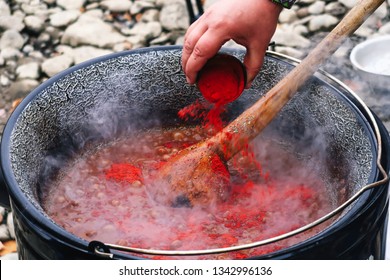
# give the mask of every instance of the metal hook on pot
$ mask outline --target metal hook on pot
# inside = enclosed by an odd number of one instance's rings
[[[109,247],[107,246],[103,243],[99,241],[91,241],[88,245],[88,250],[93,253],[104,258],[112,259],[113,258],[113,254],[110,251]]]

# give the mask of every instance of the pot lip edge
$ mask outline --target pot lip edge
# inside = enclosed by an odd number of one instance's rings
[[[103,56],[86,61],[76,65],[61,72],[52,77],[37,87],[23,99],[20,107],[19,105],[12,114],[14,121],[10,122],[11,118],[7,121],[0,144],[1,144],[0,155],[0,168],[3,170],[4,178],[12,174],[11,183],[13,184],[17,184],[16,180],[14,177],[10,163],[10,158],[6,158],[5,155],[9,154],[9,143],[12,134],[13,126],[22,112],[35,97],[38,94],[46,87],[54,83],[66,75],[77,70],[88,66],[92,64],[123,56],[130,54],[166,50],[182,49],[180,46],[165,46],[161,47],[150,47],[139,49],[120,52]],[[29,205],[24,205],[24,210],[28,210],[28,208],[37,210],[32,203],[28,200]],[[89,242],[72,234],[70,235],[73,237],[75,236],[78,241],[88,244]],[[356,108],[359,113],[362,114],[360,109]],[[4,167],[4,162],[9,163]],[[224,48],[226,51],[232,48]],[[35,221],[38,217],[34,215]],[[9,178],[6,178],[6,182],[8,182]],[[55,224],[56,228],[60,226]],[[352,101],[352,105],[356,106]],[[371,128],[371,124],[367,126]],[[48,227],[45,223],[44,227]],[[49,230],[53,230],[50,226]],[[69,235],[65,238],[69,239]],[[3,142],[5,138],[7,141]],[[364,118],[365,121],[368,121]],[[6,130],[8,126],[8,130]]]

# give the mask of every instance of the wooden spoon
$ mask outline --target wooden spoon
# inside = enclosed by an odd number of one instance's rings
[[[319,67],[342,43],[346,37],[350,35],[382,4],[384,0],[363,0],[356,4],[340,22],[310,53],[304,60],[251,107],[245,111],[216,135],[204,141],[183,150],[169,160],[158,172],[154,186],[156,187],[154,194],[156,200],[174,206],[187,206],[202,205],[225,199],[229,193],[229,175],[224,172],[217,172],[214,167],[215,163],[226,166],[226,162],[241,150],[265,128],[305,82]]]

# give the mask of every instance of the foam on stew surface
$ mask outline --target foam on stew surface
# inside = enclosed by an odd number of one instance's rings
[[[142,132],[104,144],[82,153],[69,162],[59,173],[55,181],[51,183],[43,198],[43,208],[54,221],[68,231],[82,238],[137,248],[167,250],[192,250],[228,247],[261,240],[294,230],[315,220],[331,210],[330,199],[323,184],[311,170],[295,157],[278,146],[263,140],[258,148],[251,148],[237,155],[227,163],[230,175],[231,189],[226,201],[206,205],[190,207],[175,207],[159,204],[153,197],[151,187],[159,187],[149,183],[160,166],[180,150],[209,136],[207,132],[198,127],[183,128],[157,129]],[[306,239],[321,230],[320,226],[298,235],[266,246],[227,253],[186,257],[140,256],[151,258],[239,259],[265,254],[289,246]]]

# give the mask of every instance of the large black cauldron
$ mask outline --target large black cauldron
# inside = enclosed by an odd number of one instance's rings
[[[180,66],[181,49],[177,47],[157,47],[119,53],[95,59],[70,68],[45,82],[26,97],[11,116],[5,128],[1,145],[1,164],[14,218],[19,255],[23,259],[97,259],[106,257],[137,259],[134,255],[108,248],[98,242],[91,243],[71,234],[54,223],[45,213],[40,205],[41,183],[44,179],[46,155],[65,150],[75,151],[92,142],[106,140],[121,131],[121,123],[130,124],[125,129],[134,129],[178,123],[177,111],[200,97],[196,88],[188,85]],[[319,171],[332,196],[335,209],[339,209],[346,201],[351,201],[340,209],[337,218],[324,230],[311,238],[285,249],[270,254],[253,257],[259,259],[384,259],[385,235],[388,207],[388,183],[386,179],[389,169],[390,150],[388,134],[381,123],[351,91],[325,73],[316,73],[282,111],[264,132],[276,137],[287,149],[299,152],[302,159],[311,162]],[[262,70],[250,89],[229,107],[230,118],[234,118],[248,106],[257,100],[290,70],[296,62],[275,53],[268,53]],[[318,149],[309,149],[317,138],[319,132],[323,138],[321,149],[324,153],[319,156]],[[345,191],[340,196],[339,186],[334,184],[334,177],[346,180]],[[109,131],[96,129],[100,121],[108,123]],[[110,117],[106,120],[91,118],[104,111]],[[224,50],[242,59],[244,52],[237,50]]]

